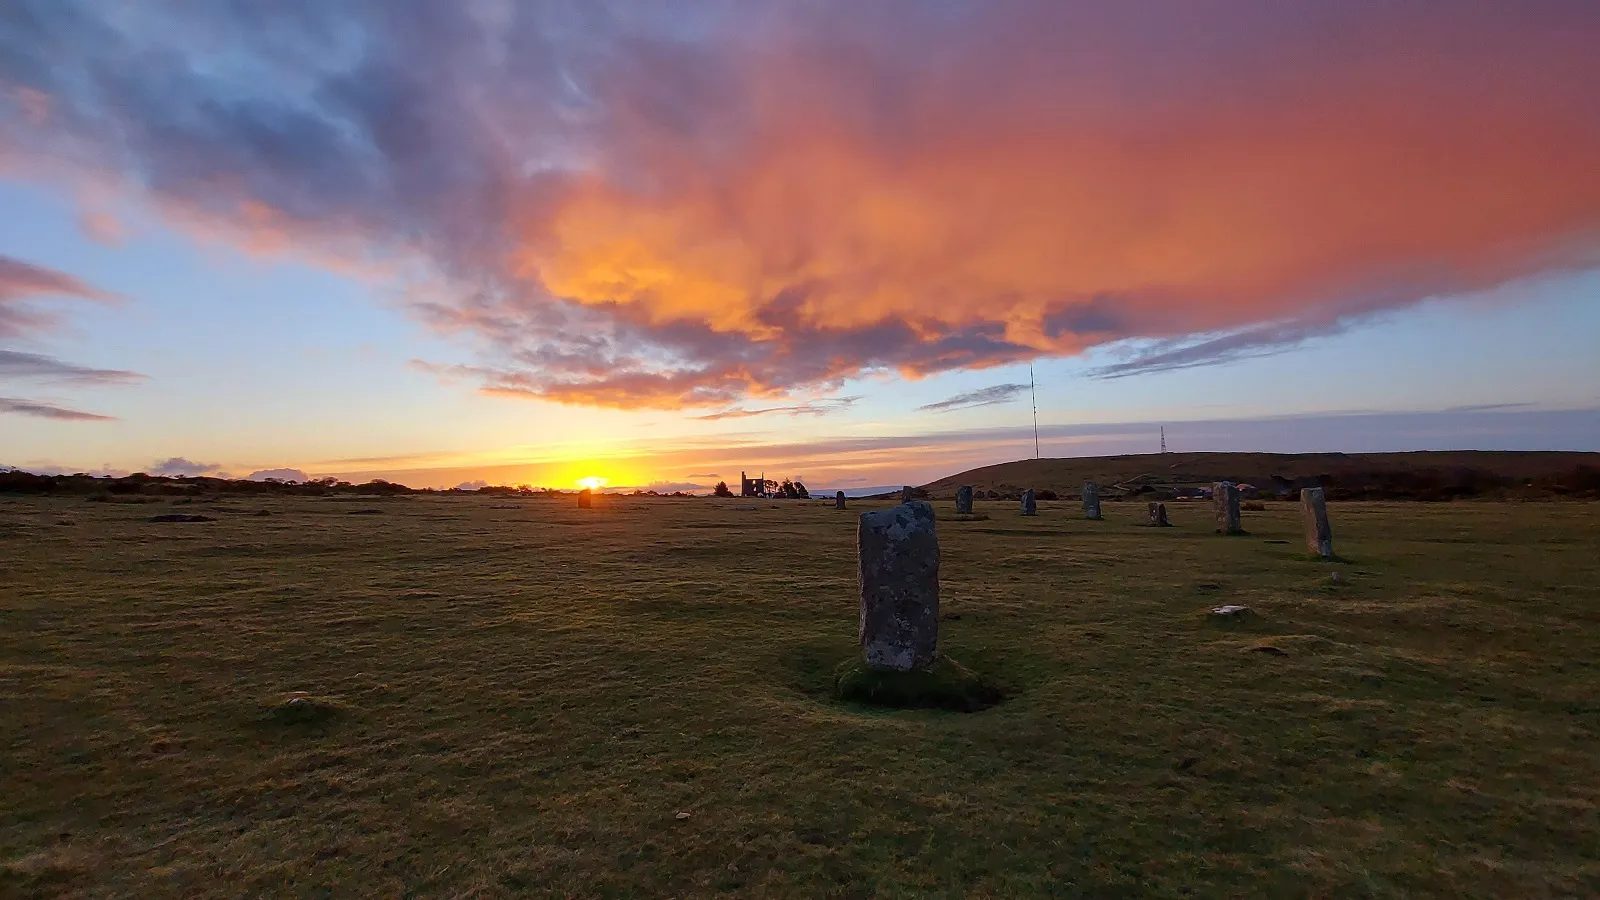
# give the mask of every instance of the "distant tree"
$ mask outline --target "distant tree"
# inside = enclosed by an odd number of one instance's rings
[[[713,494],[717,497],[732,497],[733,495],[725,481],[719,481],[715,486]]]
[[[794,482],[794,489],[798,499],[810,499],[809,493],[805,485],[798,480]]]
[[[782,498],[787,499],[793,499],[797,496],[792,482],[788,479],[784,479],[779,486],[777,490],[777,495]]]

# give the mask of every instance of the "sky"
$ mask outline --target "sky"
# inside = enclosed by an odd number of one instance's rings
[[[1036,453],[1052,457],[1156,451],[1162,425],[1172,450],[1363,451],[1429,449],[1600,450],[1600,5],[1584,0],[1521,3],[1211,0],[1109,4],[1071,0],[516,2],[12,0],[0,13],[0,464],[44,472],[380,477],[423,488],[482,483],[704,490],[745,470],[831,489],[914,483]]]

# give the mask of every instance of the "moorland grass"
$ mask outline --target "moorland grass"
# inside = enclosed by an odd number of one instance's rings
[[[1023,519],[1011,503],[978,501],[988,521],[957,522],[941,502],[942,651],[1008,692],[1006,701],[977,713],[869,708],[834,697],[837,669],[856,652],[855,516],[805,502],[738,510],[736,501],[605,500],[582,512],[565,502],[466,497],[360,499],[382,515],[350,515],[340,500],[253,497],[185,506],[218,521],[151,525],[151,508],[73,499],[0,499],[0,896],[743,896],[764,897],[1037,896],[1592,896],[1600,893],[1600,512],[1597,504],[1329,504],[1340,563],[1306,557],[1296,503],[1244,514],[1253,541],[1212,535],[1209,505],[1168,504],[1175,528],[1144,529],[1145,504],[1107,502],[1101,523],[1063,502]],[[1254,613],[1235,622],[1207,613],[1218,604],[1246,604]]]

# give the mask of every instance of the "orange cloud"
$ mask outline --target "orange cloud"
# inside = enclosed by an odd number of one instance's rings
[[[1111,4],[1046,1],[650,7],[569,21],[563,11],[527,8],[494,18],[444,5],[377,17],[356,10],[263,14],[239,31],[218,8],[168,34],[155,23],[76,31],[96,7],[62,0],[31,45],[43,62],[7,95],[45,97],[50,113],[11,141],[10,154],[68,147],[84,168],[122,172],[176,210],[244,220],[259,240],[421,268],[445,286],[414,306],[423,320],[478,343],[482,365],[453,369],[492,393],[607,406],[698,406],[829,390],[867,373],[916,377],[1134,341],[1144,350],[1106,375],[1203,364],[1276,349],[1429,296],[1478,289],[1537,272],[1600,265],[1600,62],[1588,38],[1600,28],[1600,6],[1557,0],[1525,4],[1270,2]],[[193,34],[225,35],[240,76],[185,65]],[[71,90],[75,75],[115,72],[98,101]],[[343,32],[362,34],[360,48],[329,42]],[[328,45],[315,59],[283,48]]]

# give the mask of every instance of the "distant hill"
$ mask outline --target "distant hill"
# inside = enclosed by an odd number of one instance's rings
[[[1600,498],[1600,453],[1495,451],[1426,451],[1360,454],[1178,453],[1022,460],[977,468],[934,481],[922,487],[932,499],[951,499],[959,485],[972,485],[975,490],[1011,498],[1027,488],[1077,498],[1085,481],[1100,483],[1104,495],[1163,499],[1223,480],[1252,485],[1258,493],[1289,493],[1310,485],[1327,487],[1331,499],[1403,499],[1440,500],[1473,497],[1561,497]]]

